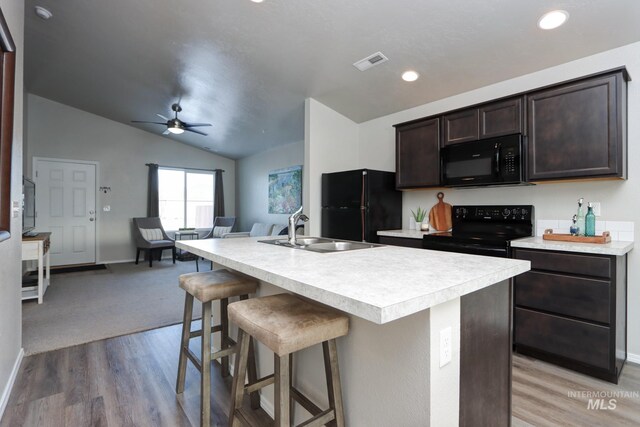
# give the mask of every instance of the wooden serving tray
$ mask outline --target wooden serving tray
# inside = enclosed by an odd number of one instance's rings
[[[576,236],[568,234],[554,234],[552,229],[546,229],[544,233],[543,238],[545,240],[562,241],[580,243],[590,243],[601,244],[610,243],[611,239],[610,232],[608,231],[603,232],[602,236]]]

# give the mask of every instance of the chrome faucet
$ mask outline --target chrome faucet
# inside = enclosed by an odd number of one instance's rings
[[[294,246],[297,245],[296,240],[296,226],[299,220],[301,220],[305,222],[309,220],[307,216],[302,213],[303,208],[302,205],[299,209],[289,216],[288,221],[288,240],[289,244]]]

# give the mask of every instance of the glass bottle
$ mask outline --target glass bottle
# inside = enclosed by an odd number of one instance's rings
[[[595,236],[595,227],[596,219],[591,202],[589,202],[588,205],[588,211],[585,217],[585,236]]]
[[[575,236],[579,234],[579,230],[576,223],[577,221],[577,215],[574,215],[572,219],[572,224],[570,227],[570,234],[573,236]]]
[[[576,217],[577,217],[576,225],[578,229],[578,235],[585,235],[585,216],[584,211],[582,206],[583,204],[583,198],[579,198],[581,199],[578,199],[578,208]]]

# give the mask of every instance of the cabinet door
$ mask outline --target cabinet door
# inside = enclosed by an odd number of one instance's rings
[[[623,150],[626,144],[626,137],[623,129],[624,117],[626,113],[626,94],[623,90],[624,79],[622,72],[592,78],[535,92],[528,96],[528,138],[529,179],[533,181],[537,180],[588,177],[624,177]]]
[[[440,134],[440,118],[433,118],[415,123],[396,127],[396,185],[397,189],[408,188],[436,186],[440,185],[440,160],[439,156]]]
[[[522,97],[515,98],[484,105],[479,108],[480,132],[480,138],[488,138],[518,133],[523,133]]]
[[[443,145],[447,145],[464,142],[479,140],[479,111],[476,107],[471,109],[465,110],[449,114],[443,116],[444,134],[444,138]]]

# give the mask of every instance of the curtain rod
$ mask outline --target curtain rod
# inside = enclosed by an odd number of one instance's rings
[[[207,171],[214,172],[220,170],[221,172],[225,172],[225,170],[219,169],[213,169],[193,168],[177,166],[160,165],[156,165],[159,167],[166,168],[192,170]],[[144,165],[149,166],[154,165],[155,164],[149,163],[148,163]]]

